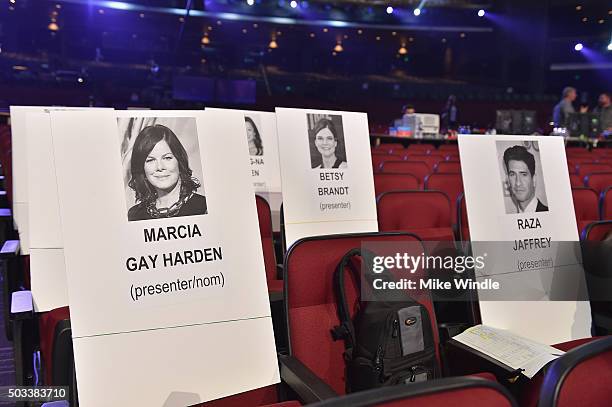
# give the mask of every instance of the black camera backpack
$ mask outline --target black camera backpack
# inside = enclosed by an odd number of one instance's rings
[[[352,321],[350,316],[345,287],[345,269],[349,268],[357,280],[361,282],[359,272],[354,264],[355,257],[363,257],[360,249],[352,249],[343,256],[334,273],[334,286],[340,324],[331,331],[334,340],[344,340],[345,348],[344,357],[346,364],[346,393],[359,391],[388,385],[405,384],[433,379],[438,376],[438,366],[436,356],[434,339],[428,310],[422,305],[414,300],[403,290],[389,294],[386,299],[372,291],[375,301],[362,302]],[[388,275],[372,274],[366,270],[363,281],[369,284],[375,278],[384,278],[388,281],[392,278]]]

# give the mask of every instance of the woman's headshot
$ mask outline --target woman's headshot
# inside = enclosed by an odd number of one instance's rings
[[[251,156],[259,156],[263,155],[263,148],[261,136],[257,127],[254,122],[252,118],[245,116],[245,121],[247,138],[248,142],[249,152]]]
[[[339,137],[338,130],[331,119],[325,118],[319,118],[310,132],[314,135],[314,145],[320,157],[311,156],[311,160],[312,168],[346,168],[347,164],[344,156],[344,152],[339,150]]]
[[[193,172],[190,168],[187,152],[173,131],[169,128],[160,124],[155,124],[143,128],[138,134],[133,145],[130,165],[131,175],[128,185],[135,193],[135,205],[128,210],[128,220],[132,221],[207,214],[207,207],[205,197],[196,193],[201,185],[198,179],[192,176]]]

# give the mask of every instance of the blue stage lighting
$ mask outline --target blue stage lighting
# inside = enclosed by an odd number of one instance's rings
[[[393,7],[389,6],[386,9],[387,14],[392,14],[394,10]]]
[[[612,42],[610,42],[607,46],[607,50],[610,51],[612,51]]]
[[[575,51],[581,51],[583,48],[583,44],[581,43],[577,43],[574,47]]]
[[[295,9],[296,7],[297,9],[298,4],[296,0],[292,0],[290,3],[290,7]]]
[[[421,9],[419,8],[415,8],[417,9],[414,9],[413,13],[415,16],[419,16],[421,13]]]
[[[485,15],[485,11],[482,9],[480,9],[477,14],[478,14],[479,17],[483,17]]]
[[[252,6],[254,5],[255,1],[256,0],[248,0],[246,1],[247,5]]]

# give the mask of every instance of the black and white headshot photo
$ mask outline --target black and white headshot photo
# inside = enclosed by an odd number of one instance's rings
[[[500,171],[506,214],[548,212],[547,200],[540,157],[538,141],[497,141],[497,148],[498,158],[500,165]]]
[[[119,133],[121,138],[121,151],[128,212],[128,221],[135,221],[207,214],[207,206],[202,183],[202,172],[195,118],[144,117],[118,118]]]
[[[310,147],[311,167],[315,169],[347,168],[347,161],[345,149],[344,136],[341,115],[307,114],[309,143]]]
[[[245,115],[245,119],[246,133],[248,142],[249,152],[251,156],[263,156],[264,153],[262,139],[259,129],[261,128],[259,121],[259,117],[255,115]]]

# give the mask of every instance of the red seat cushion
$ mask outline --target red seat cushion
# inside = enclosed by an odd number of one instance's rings
[[[44,365],[45,373],[45,384],[52,385],[52,374],[53,354],[54,338],[56,326],[61,320],[70,320],[69,307],[63,307],[38,314],[38,318],[40,335],[40,346],[42,361]]]
[[[579,233],[581,233],[585,226],[589,223],[594,222],[599,220],[599,208],[598,195],[593,189],[587,188],[572,188],[572,192],[575,214]]]
[[[601,200],[602,208],[602,220],[612,220],[612,187],[608,187],[602,194],[602,202]]]

